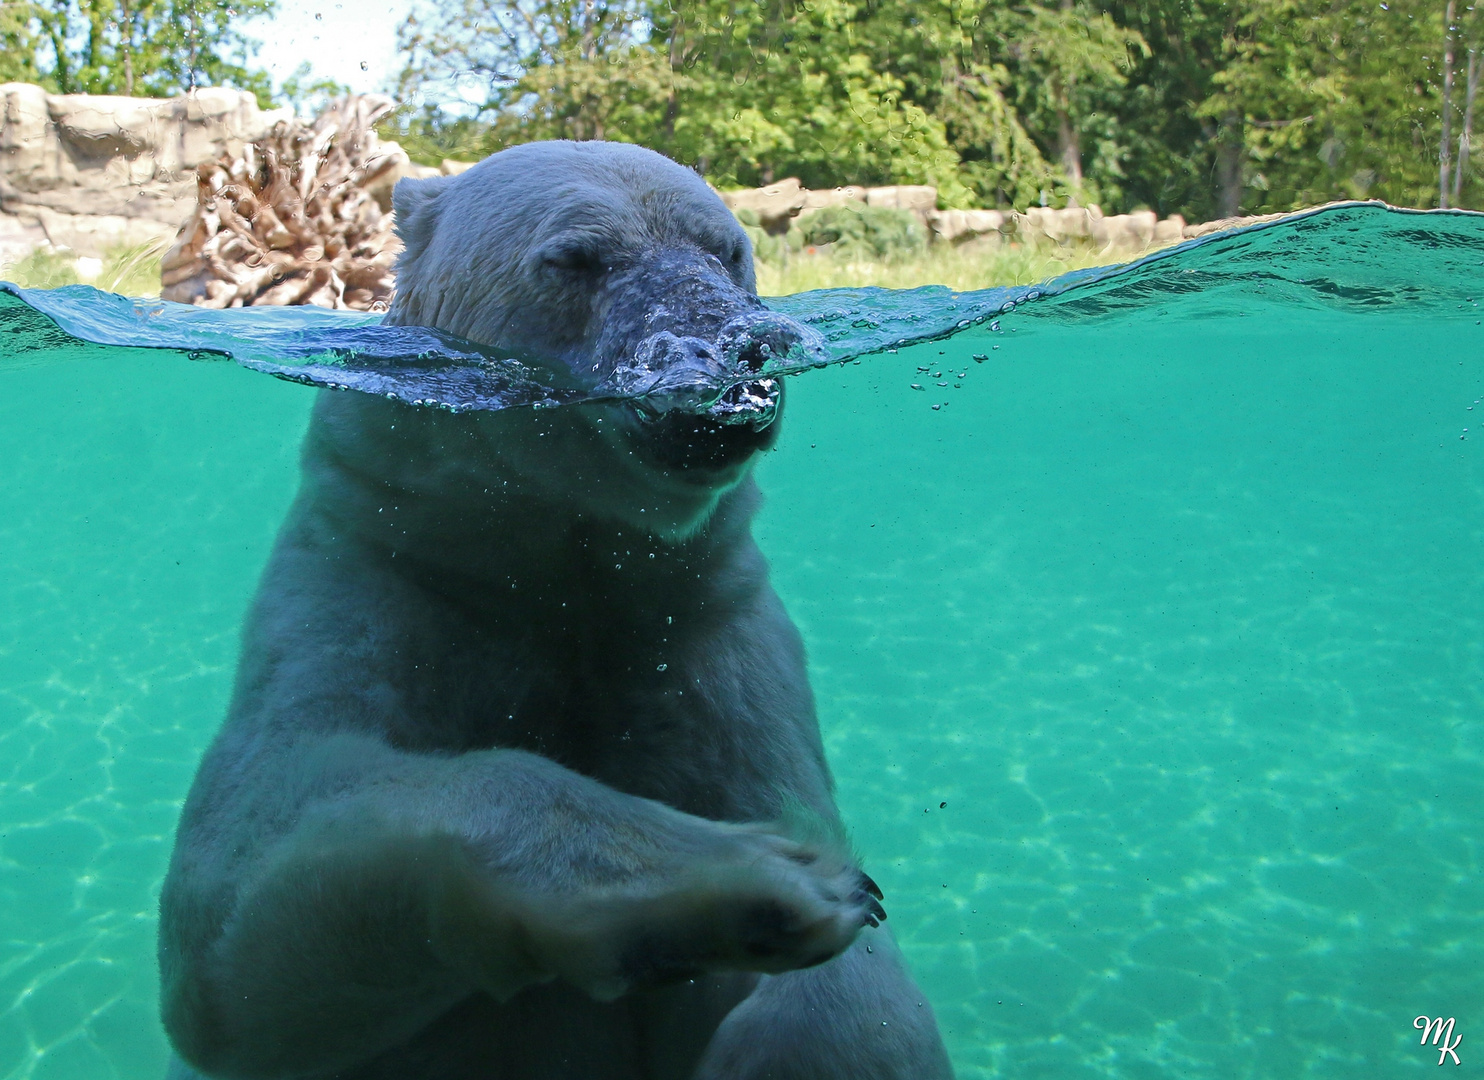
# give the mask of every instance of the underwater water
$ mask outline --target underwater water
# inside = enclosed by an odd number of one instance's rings
[[[816,326],[839,364],[791,378],[782,441],[758,466],[767,503],[756,527],[778,589],[803,633],[842,809],[916,976],[935,1007],[960,1078],[1419,1077],[1440,1064],[1438,1048],[1420,1045],[1415,1016],[1456,1017],[1463,1074],[1483,1066],[1484,924],[1484,216],[1346,207],[1177,249],[1130,268],[1035,289],[981,294],[839,292],[784,299],[776,305]],[[165,1065],[154,961],[155,908],[178,808],[229,696],[239,622],[296,483],[297,444],[316,391],[170,350],[85,346],[36,314],[103,341],[150,341],[120,308],[115,339],[87,322],[112,301],[68,292],[0,301],[0,1079],[159,1078]],[[252,320],[199,312],[215,340],[198,355],[256,356]],[[365,328],[299,309],[267,315],[285,332]]]

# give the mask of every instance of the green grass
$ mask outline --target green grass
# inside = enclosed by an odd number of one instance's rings
[[[1132,256],[1104,257],[1091,245],[1070,245],[1051,248],[1004,244],[995,245],[972,243],[961,246],[936,244],[919,253],[878,260],[848,258],[825,251],[784,251],[777,262],[758,260],[756,264],[759,294],[785,295],[817,289],[868,286],[902,289],[934,284],[961,290],[1036,283],[1075,269],[1124,261]]]
[[[758,288],[761,295],[785,295],[817,289],[863,286],[903,289],[935,284],[961,290],[1034,283],[1074,269],[1128,260],[1126,253],[1107,259],[1089,245],[1071,245],[1052,248],[1006,244],[994,246],[974,242],[960,247],[937,243],[918,252],[871,260],[822,250],[782,251],[776,261],[756,261]],[[132,296],[158,296],[160,289],[160,261],[165,245],[137,245],[110,249],[98,276],[91,283],[101,290]],[[29,288],[51,288],[81,282],[73,256],[50,249],[38,249],[21,260],[0,267],[0,277]]]
[[[135,245],[121,245],[110,248],[104,256],[102,269],[97,276],[88,282],[101,290],[130,296],[153,297],[160,293],[160,261],[169,244],[162,241]],[[38,248],[23,258],[0,267],[0,277],[26,288],[52,288],[84,282],[78,272],[76,255],[47,248]]]

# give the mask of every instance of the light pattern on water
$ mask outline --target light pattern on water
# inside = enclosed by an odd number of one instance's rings
[[[1477,218],[1406,217],[1409,242],[1374,214],[1345,234],[1270,230],[1241,274],[1215,271],[1242,254],[1215,244],[1021,309],[958,335],[793,379],[782,443],[759,467],[768,502],[757,528],[780,591],[804,634],[843,809],[919,979],[937,1007],[960,1077],[1398,1077],[1437,1067],[1437,1051],[1417,1046],[1415,1015],[1457,1016],[1465,1071],[1484,1015],[1484,780],[1484,432],[1483,226]],[[0,1074],[3,1078],[158,1078],[166,1054],[155,1012],[154,912],[174,820],[199,754],[226,707],[240,617],[296,480],[296,447],[313,393],[226,365],[189,364],[173,353],[69,346],[0,373]],[[872,313],[869,293],[796,300],[852,324]]]

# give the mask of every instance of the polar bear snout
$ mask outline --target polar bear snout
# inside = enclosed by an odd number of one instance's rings
[[[611,369],[635,358],[645,341],[663,333],[707,343],[716,343],[722,331],[741,315],[763,311],[761,302],[745,283],[734,277],[716,256],[683,240],[657,245],[627,258],[626,263],[605,278],[602,287],[600,329],[594,346],[598,359]]]
[[[823,344],[817,334],[785,315],[760,308],[745,312],[730,319],[718,332],[716,344],[725,362],[732,367],[757,372],[791,361],[816,359],[824,356]]]
[[[605,385],[619,393],[642,398],[641,408],[655,415],[677,410],[700,414],[710,412],[728,386],[772,366],[824,355],[823,342],[811,331],[783,315],[766,310],[750,287],[750,280],[739,281],[721,260],[707,251],[679,242],[649,250],[605,281],[595,345],[595,370],[603,374]],[[724,422],[766,425],[777,411],[773,393],[756,387],[713,415]],[[756,415],[736,415],[743,405]]]

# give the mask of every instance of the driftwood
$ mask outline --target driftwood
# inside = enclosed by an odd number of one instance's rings
[[[379,310],[390,300],[393,288],[392,263],[400,246],[392,232],[392,219],[369,190],[374,182],[406,162],[398,147],[380,146],[372,126],[394,106],[389,99],[374,95],[349,96],[334,105],[308,126],[296,121],[280,121],[266,138],[246,146],[240,157],[224,156],[198,166],[198,206],[162,262],[162,298],[213,308],[271,305],[314,305],[340,309]]]

